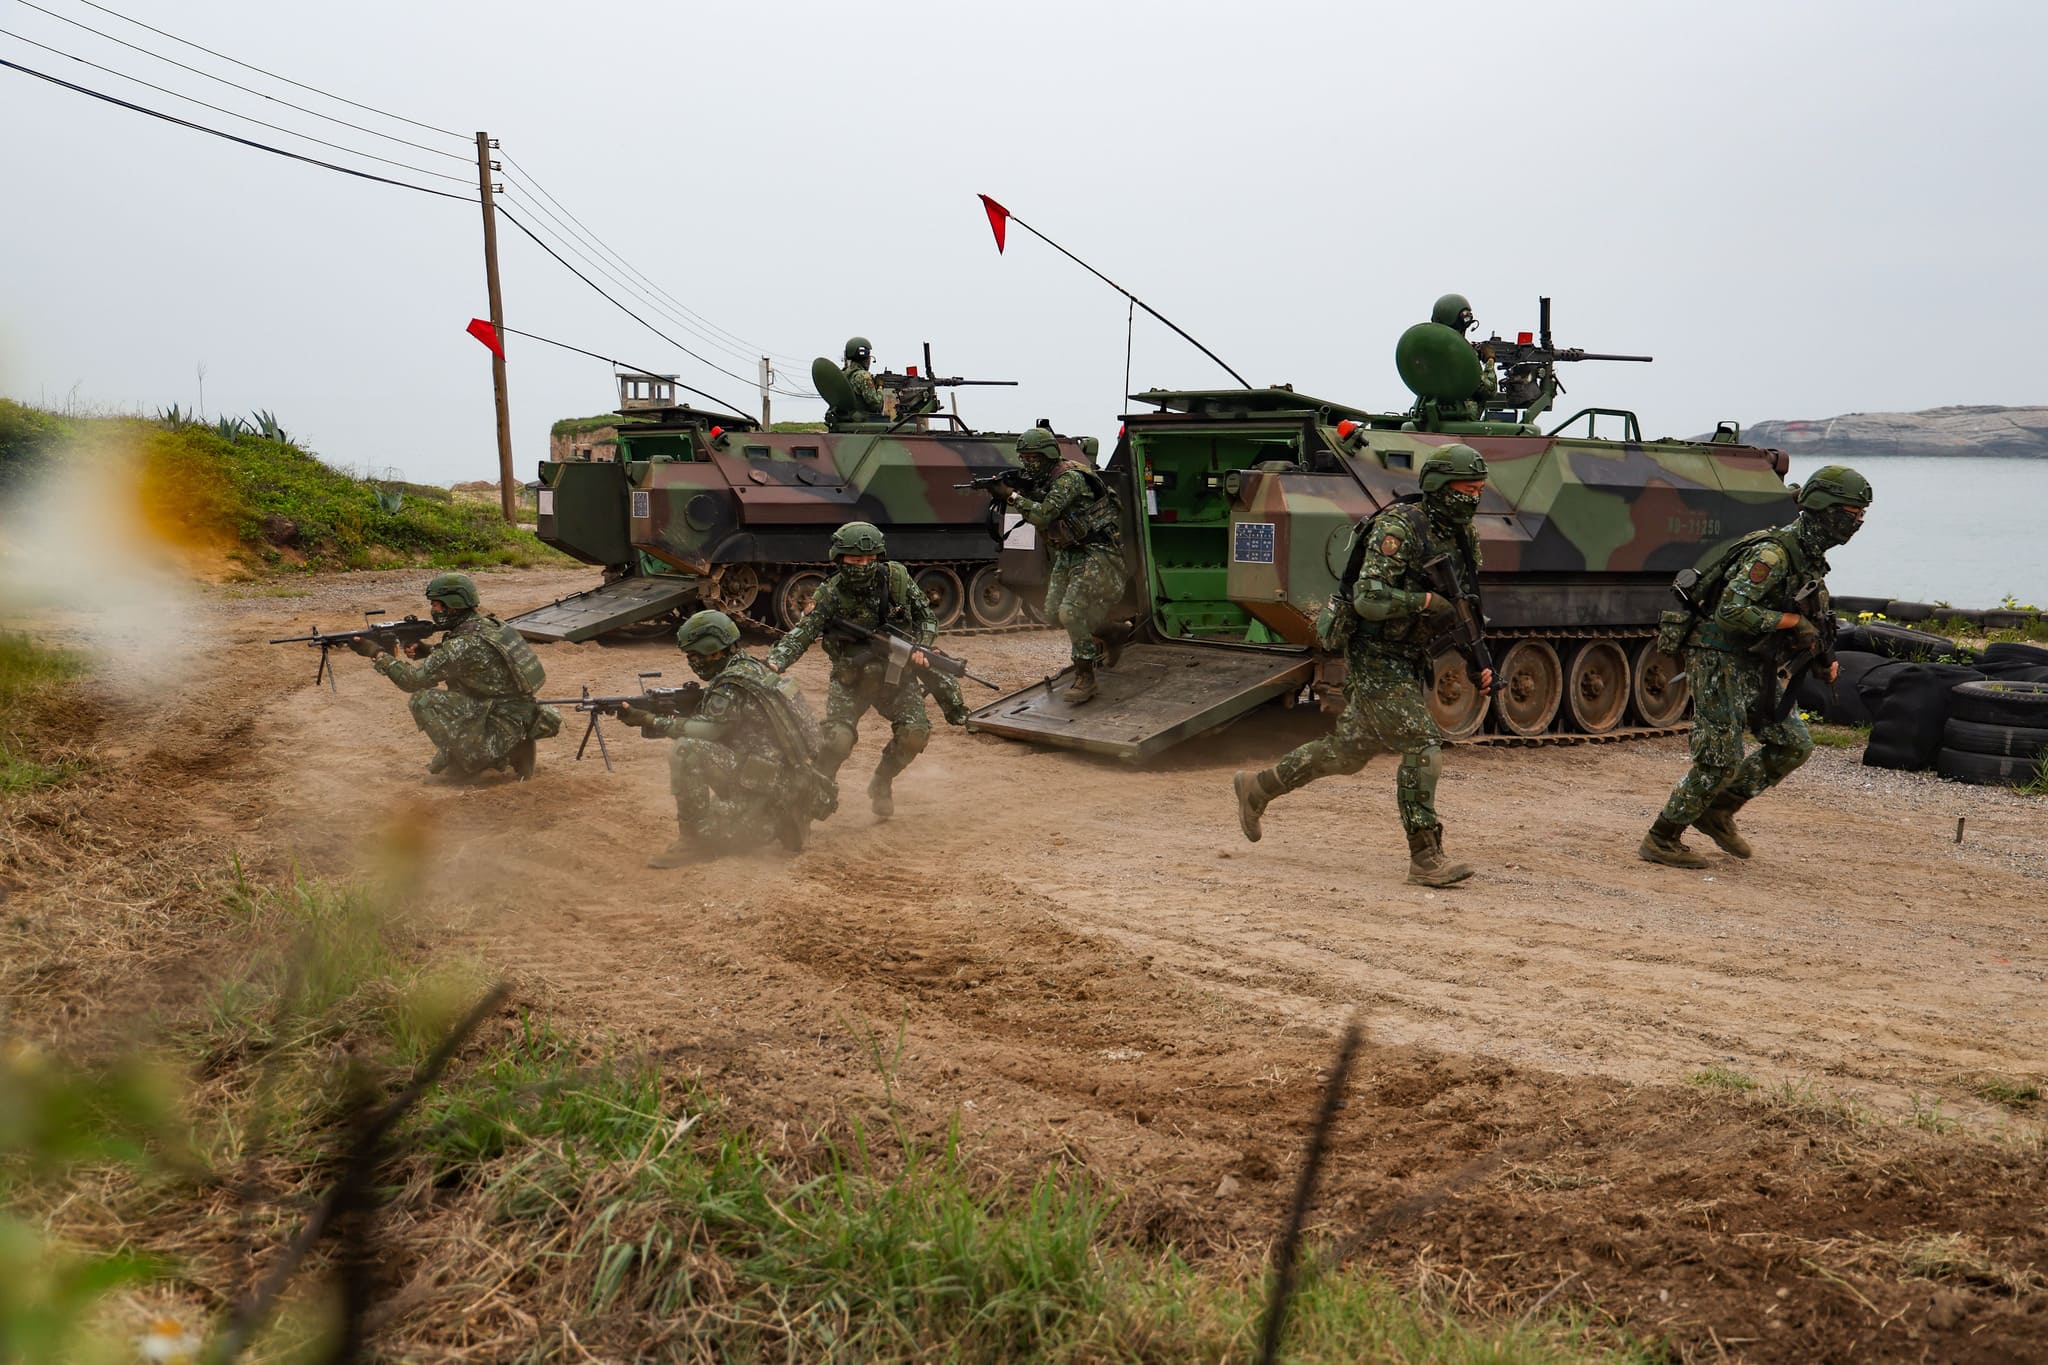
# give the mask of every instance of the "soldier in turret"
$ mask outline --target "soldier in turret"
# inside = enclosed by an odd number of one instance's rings
[[[1860,527],[1873,496],[1869,482],[1847,466],[1829,465],[1815,472],[1797,491],[1798,516],[1793,524],[1745,536],[1702,578],[1693,601],[1700,615],[1684,640],[1686,673],[1696,707],[1690,745],[1692,763],[1637,849],[1640,858],[1688,870],[1706,868],[1709,861],[1682,841],[1685,828],[1697,828],[1733,857],[1748,859],[1754,852],[1733,821],[1743,805],[1782,781],[1810,757],[1814,743],[1797,709],[1777,697],[1780,667],[1812,668],[1832,682],[1840,665],[1825,654],[1824,637],[1831,613],[1825,585],[1826,551],[1847,542]],[[1754,732],[1760,747],[1745,758],[1742,738],[1745,725]]]
[[[1481,550],[1473,521],[1488,472],[1484,459],[1470,446],[1451,444],[1440,448],[1420,466],[1421,501],[1397,503],[1353,528],[1358,572],[1333,598],[1317,628],[1326,649],[1342,644],[1346,655],[1345,706],[1331,735],[1302,745],[1264,771],[1235,773],[1234,786],[1243,834],[1254,843],[1261,838],[1261,818],[1269,802],[1320,777],[1358,772],[1376,752],[1398,752],[1397,805],[1411,854],[1408,882],[1433,887],[1449,886],[1472,875],[1471,867],[1447,860],[1434,795],[1441,769],[1441,733],[1425,702],[1434,643],[1458,608],[1425,582],[1422,566],[1438,553],[1450,552],[1458,562],[1457,581],[1475,595]],[[1475,681],[1482,692],[1492,689],[1490,668]]]
[[[739,627],[722,612],[707,609],[690,616],[677,631],[677,644],[704,687],[692,708],[670,715],[626,705],[618,718],[650,735],[673,738],[669,772],[678,821],[678,839],[648,862],[653,868],[678,868],[728,850],[756,845],[778,837],[792,853],[804,847],[810,822],[828,815],[836,805],[836,786],[813,765],[819,737],[810,712],[794,686],[741,648]]]
[[[880,529],[863,521],[844,525],[834,534],[829,553],[838,570],[817,589],[808,611],[769,652],[766,664],[778,673],[786,672],[821,635],[831,667],[826,714],[817,764],[827,775],[836,775],[857,742],[857,721],[871,709],[886,718],[893,732],[868,787],[873,813],[885,819],[894,814],[892,782],[928,745],[931,729],[920,678],[908,674],[890,683],[885,664],[868,644],[831,632],[831,623],[840,619],[870,630],[893,626],[918,643],[929,646],[937,637],[937,623],[928,597],[914,585],[905,566],[885,559],[886,545]],[[954,679],[933,687],[950,724],[964,724],[967,711]],[[928,658],[918,652],[912,659],[921,669],[928,665]]]
[[[1001,493],[1024,520],[1039,531],[1052,555],[1045,604],[1046,618],[1068,630],[1074,676],[1063,698],[1070,704],[1083,704],[1097,693],[1096,667],[1110,667],[1123,632],[1105,628],[1109,617],[1128,592],[1129,572],[1121,542],[1120,512],[1114,495],[1094,467],[1061,457],[1057,436],[1040,426],[1021,434],[1015,448],[1032,483],[1028,491],[1005,487]]]
[[[522,781],[534,773],[536,740],[559,732],[559,712],[534,702],[545,671],[531,647],[517,631],[481,611],[475,583],[466,575],[451,573],[435,576],[424,589],[434,621],[448,632],[439,645],[409,647],[417,664],[400,660],[375,639],[351,640],[350,649],[374,660],[375,669],[412,695],[409,707],[418,728],[429,735],[436,747],[428,772],[469,778],[488,770],[510,767]]]
[[[848,339],[844,348],[843,372],[856,404],[856,410],[840,415],[850,421],[868,420],[881,417],[885,411],[881,389],[870,373],[871,345],[867,338],[856,336]]]
[[[1498,398],[1498,376],[1495,356],[1489,346],[1476,342],[1471,343],[1481,363],[1481,380],[1468,405],[1466,416],[1473,420],[1483,419],[1488,406]],[[1440,297],[1432,308],[1431,321],[1450,328],[1464,338],[1476,324],[1476,318],[1468,301],[1463,295],[1452,293]]]

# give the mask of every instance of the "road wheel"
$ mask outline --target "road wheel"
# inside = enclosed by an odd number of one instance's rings
[[[1677,657],[1661,649],[1653,639],[1645,642],[1636,654],[1631,689],[1637,716],[1644,725],[1662,728],[1677,724],[1683,715],[1689,698],[1689,685],[1683,678],[1683,665]]]
[[[1546,732],[1562,704],[1564,689],[1563,670],[1556,650],[1545,640],[1522,640],[1513,645],[1497,665],[1493,709],[1502,727],[1512,734],[1529,738]]]
[[[1630,698],[1629,662],[1621,647],[1612,641],[1596,640],[1583,645],[1574,654],[1567,679],[1566,700],[1573,722],[1585,734],[1602,734],[1617,727],[1625,714]]]
[[[1943,748],[1938,753],[1935,767],[1940,776],[1978,785],[2023,786],[2035,781],[2040,774],[2040,759],[1995,756]]]
[[[760,595],[762,580],[754,566],[747,564],[729,564],[724,567],[717,578],[715,595],[707,596],[706,605],[731,615],[745,614],[751,609]]]
[[[777,625],[786,630],[791,629],[808,611],[816,592],[826,579],[825,573],[815,569],[799,569],[788,575],[775,589],[773,603]]]
[[[1950,692],[1948,715],[1953,718],[1995,725],[2009,725],[2048,729],[2048,684],[2013,680],[1985,680],[1960,682]]]
[[[1429,711],[1447,740],[1465,739],[1477,733],[1482,726],[1486,710],[1486,698],[1471,681],[1463,657],[1451,654],[1438,657],[1434,662],[1432,683],[1426,699]]]
[[[913,580],[916,586],[926,597],[930,604],[940,630],[952,629],[958,624],[965,606],[965,590],[958,574],[951,568],[939,565],[929,565],[915,571]]]
[[[1023,601],[1017,593],[1001,582],[996,565],[990,562],[975,570],[967,586],[967,606],[973,625],[985,627],[1005,626],[1013,623],[1023,613]]]
[[[1945,748],[1963,752],[2036,760],[2048,747],[2048,728],[2000,725],[1950,718],[1945,723],[1942,742]]]

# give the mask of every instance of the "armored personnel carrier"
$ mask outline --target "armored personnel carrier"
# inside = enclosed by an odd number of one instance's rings
[[[1783,453],[1742,444],[1737,426],[1723,422],[1710,442],[1643,438],[1635,413],[1588,407],[1545,429],[1536,423],[1556,397],[1558,362],[1613,358],[1552,347],[1547,298],[1540,333],[1481,343],[1501,368],[1497,384],[1482,378],[1482,355],[1454,329],[1428,322],[1403,334],[1395,362],[1417,400],[1407,412],[1375,412],[1294,392],[1291,388],[1145,392],[1132,397],[1154,410],[1129,414],[1105,472],[1123,493],[1140,635],[1086,706],[1066,706],[1053,679],[982,707],[969,722],[976,730],[1140,761],[1271,701],[1339,708],[1344,659],[1317,650],[1312,622],[1338,581],[1354,523],[1419,490],[1415,471],[1436,445],[1460,441],[1482,452],[1491,470],[1477,518],[1483,544],[1482,602],[1497,679],[1492,697],[1479,694],[1456,655],[1437,660],[1430,706],[1448,739],[1516,743],[1595,741],[1680,731],[1689,699],[1678,662],[1652,640],[1672,576],[1713,544],[1793,517]]]
[[[830,567],[826,552],[832,531],[849,520],[870,520],[886,532],[891,557],[905,563],[944,625],[995,628],[1021,625],[1044,594],[1044,555],[1020,535],[1008,549],[992,533],[988,495],[957,486],[1016,466],[1013,433],[976,432],[935,404],[933,390],[955,382],[911,372],[876,376],[890,400],[880,419],[832,422],[827,430],[773,431],[740,414],[690,406],[678,400],[673,380],[638,374],[622,375],[615,459],[555,459],[540,464],[537,531],[542,541],[604,571],[600,585],[512,619],[529,639],[577,641],[614,633],[655,633],[702,607],[786,628],[802,615]]]

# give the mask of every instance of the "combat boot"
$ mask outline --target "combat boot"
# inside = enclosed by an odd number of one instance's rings
[[[806,848],[810,822],[808,818],[791,805],[785,804],[778,807],[776,816],[778,837],[785,848],[793,854],[801,853]]]
[[[446,750],[437,748],[434,754],[427,764],[427,772],[431,775],[437,775],[445,771],[451,763],[451,758]]]
[[[894,813],[892,786],[893,774],[885,768],[878,768],[873,775],[867,789],[873,813],[880,819],[889,819]]]
[[[1742,799],[1724,793],[1716,798],[1692,827],[1705,834],[1727,853],[1741,859],[1749,859],[1753,853],[1752,847],[1736,828],[1733,816],[1746,802]]]
[[[665,849],[649,858],[647,866],[657,869],[671,869],[687,866],[699,860],[700,851],[697,839],[686,833],[679,833],[678,837]]]
[[[1097,684],[1094,664],[1085,662],[1074,665],[1074,678],[1062,697],[1068,705],[1079,705],[1093,699],[1097,691]]]
[[[1123,648],[1133,636],[1135,629],[1128,621],[1107,625],[1094,638],[1103,651],[1101,667],[1113,669],[1117,664]]]
[[[1473,876],[1473,870],[1469,865],[1449,862],[1442,850],[1442,828],[1438,826],[1411,832],[1408,836],[1411,860],[1407,881],[1412,884],[1434,887],[1446,887]]]
[[[1710,865],[1707,859],[1684,844],[1682,838],[1685,826],[1659,817],[1639,845],[1638,855],[1645,860],[1669,866],[1687,869],[1704,869]]]
[[[537,752],[535,741],[526,738],[511,750],[509,757],[511,769],[520,781],[530,780],[535,771]]]
[[[1233,786],[1237,801],[1241,829],[1248,841],[1257,842],[1262,838],[1261,819],[1264,811],[1271,799],[1283,791],[1276,773],[1272,768],[1253,772],[1240,770],[1233,776]]]

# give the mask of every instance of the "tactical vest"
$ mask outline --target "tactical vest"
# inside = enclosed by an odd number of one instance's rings
[[[1796,595],[1816,574],[1808,552],[1799,539],[1795,526],[1758,529],[1707,551],[1694,567],[1695,579],[1688,593],[1679,593],[1675,582],[1674,593],[1680,596],[1682,606],[1660,613],[1657,641],[1658,648],[1676,656],[1693,644],[1731,651],[1740,648],[1713,622],[1736,561],[1765,541],[1774,541],[1787,555],[1790,595]]]
[[[478,635],[506,664],[512,676],[528,697],[535,696],[545,679],[544,667],[529,643],[515,628],[487,614],[482,619],[487,625]]]
[[[1046,545],[1053,550],[1077,548],[1093,544],[1115,548],[1120,545],[1121,510],[1115,494],[1094,468],[1076,461],[1062,459],[1047,486],[1069,471],[1079,472],[1088,488],[1090,497],[1047,525],[1042,531]]]
[[[1361,550],[1393,531],[1392,525],[1383,530],[1381,523],[1396,522],[1403,542],[1417,547],[1420,560],[1427,561],[1443,551],[1428,525],[1428,515],[1419,495],[1410,495],[1360,524]],[[1357,616],[1353,607],[1354,622],[1351,633],[1359,640],[1405,649],[1420,649],[1429,642],[1432,632],[1419,612],[1399,620],[1371,621]],[[1477,601],[1477,567],[1470,548],[1463,536],[1457,536],[1455,545],[1462,595]],[[1412,570],[1404,572],[1403,582],[1389,586],[1412,591],[1428,591],[1412,582]],[[1354,567],[1350,583],[1343,588],[1343,601],[1349,606],[1358,571]]]

